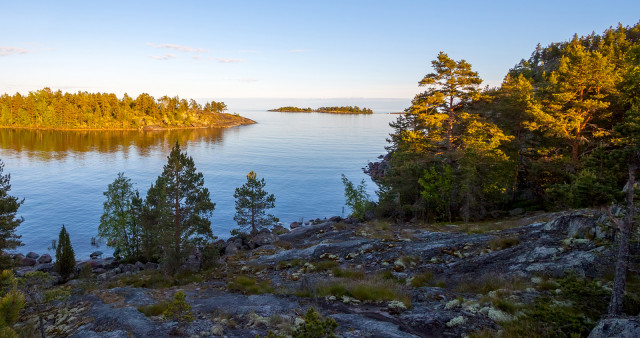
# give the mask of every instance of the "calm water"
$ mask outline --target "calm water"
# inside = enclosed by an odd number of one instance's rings
[[[202,172],[216,207],[212,219],[212,230],[218,237],[228,237],[230,230],[234,228],[234,189],[246,181],[245,175],[252,170],[267,182],[265,189],[276,196],[276,208],[271,211],[285,224],[303,219],[343,215],[344,191],[340,176],[343,172],[353,182],[366,178],[369,189],[373,193],[374,186],[363,173],[361,168],[384,152],[385,140],[391,130],[388,124],[397,116],[385,114],[361,115],[308,114],[255,111],[241,114],[257,121],[258,124],[227,129],[187,130],[152,132],[69,132],[12,130],[0,129],[0,157],[5,163],[5,172],[11,173],[12,195],[26,199],[19,212],[26,220],[18,229],[24,245],[19,252],[55,253],[48,249],[63,223],[67,227],[77,257],[84,258],[92,251],[100,250],[108,254],[112,252],[103,243],[97,248],[90,245],[91,238],[96,236],[104,199],[103,192],[121,170],[132,180],[143,195],[161,172],[173,143],[178,140],[183,148],[194,159],[197,169]]]

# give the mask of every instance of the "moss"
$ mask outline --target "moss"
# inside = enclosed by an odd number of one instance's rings
[[[331,260],[321,260],[323,261],[318,261],[313,263],[314,266],[316,271],[325,271],[333,269],[338,267],[338,262]]]
[[[405,290],[397,284],[391,281],[373,277],[372,278],[360,280],[343,280],[321,283],[307,287],[296,292],[296,295],[303,297],[321,297],[334,296],[338,298],[345,296],[351,297],[361,301],[370,301],[374,302],[381,301],[391,301],[396,300],[402,302],[409,307],[411,303],[411,298]]]
[[[226,285],[230,291],[239,292],[245,294],[260,294],[273,292],[273,289],[269,280],[259,281],[250,277],[241,275],[236,277],[230,282]]]
[[[139,306],[136,308],[147,317],[154,316],[159,316],[163,314],[167,309],[169,303],[167,302],[161,302],[159,303],[147,305]]]
[[[357,279],[361,279],[365,276],[364,272],[360,271],[352,270],[344,270],[338,267],[336,267],[332,269],[332,273],[334,277],[341,278]]]
[[[288,268],[293,268],[301,266],[305,264],[305,261],[300,259],[291,259],[293,260],[280,261],[277,265],[277,269],[280,270]]]

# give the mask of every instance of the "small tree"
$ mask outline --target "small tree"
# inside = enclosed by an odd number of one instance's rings
[[[121,171],[113,183],[109,184],[107,190],[103,193],[106,197],[104,204],[104,212],[100,219],[100,223],[98,229],[99,235],[107,240],[107,245],[113,247],[118,248],[122,251],[125,258],[136,257],[140,255],[140,223],[136,214],[136,207],[138,200],[138,192],[133,190],[133,185],[130,180]]]
[[[20,200],[16,197],[9,195],[9,191],[11,190],[10,178],[10,174],[3,174],[4,164],[0,159],[0,252],[4,250],[11,250],[23,244],[19,240],[21,236],[15,234],[15,229],[22,223],[23,219],[22,217],[18,218],[16,215],[18,208],[23,204],[24,199]],[[0,266],[7,266],[8,256],[0,255]]]
[[[75,268],[75,257],[73,249],[71,244],[69,235],[64,225],[63,225],[61,230],[59,234],[58,245],[56,249],[56,260],[55,267],[57,272],[61,275],[63,279],[67,280]]]
[[[349,181],[343,173],[342,175],[342,181],[345,187],[345,191],[346,205],[351,208],[352,212],[351,216],[360,219],[364,219],[367,209],[369,202],[370,197],[366,191],[366,184],[364,178],[358,186],[355,186],[350,180]]]
[[[17,288],[17,283],[12,272],[8,270],[0,271],[0,337],[18,337],[17,333],[12,329],[12,325],[18,321],[20,311],[25,307],[25,297]]]
[[[235,206],[236,212],[234,219],[242,229],[250,228],[251,235],[257,234],[260,229],[273,225],[279,220],[271,214],[266,214],[266,210],[275,207],[275,199],[274,195],[264,191],[265,183],[264,178],[258,181],[256,172],[250,171],[247,175],[247,182],[242,186],[235,189],[234,197],[236,198]]]

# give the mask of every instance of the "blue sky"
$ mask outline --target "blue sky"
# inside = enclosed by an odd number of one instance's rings
[[[133,96],[146,92],[157,97],[165,94],[187,98],[412,98],[419,90],[417,83],[430,69],[430,62],[442,50],[455,59],[467,59],[488,85],[498,85],[508,70],[522,58],[528,58],[536,45],[570,39],[573,34],[600,33],[610,26],[634,24],[640,20],[640,1],[544,1],[530,2],[504,1],[349,1],[88,1],[0,1],[3,14],[0,23],[0,93],[26,93],[47,86],[55,90],[126,93]]]

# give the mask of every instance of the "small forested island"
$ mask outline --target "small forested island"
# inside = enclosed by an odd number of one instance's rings
[[[268,111],[281,112],[314,112],[336,114],[371,114],[374,112],[368,108],[361,108],[357,106],[342,106],[324,107],[320,107],[316,109],[309,108],[302,108],[289,106],[272,109]]]
[[[54,92],[49,87],[24,95],[17,93],[13,96],[6,94],[0,96],[0,128],[56,129],[63,130],[118,130],[229,127],[255,123],[255,121],[233,114],[223,113],[228,108],[224,102],[211,101],[202,106],[193,99],[189,100],[165,96],[158,99],[144,92],[134,99],[126,94],[120,100],[114,93],[90,93],[86,92],[64,93],[59,90]]]

